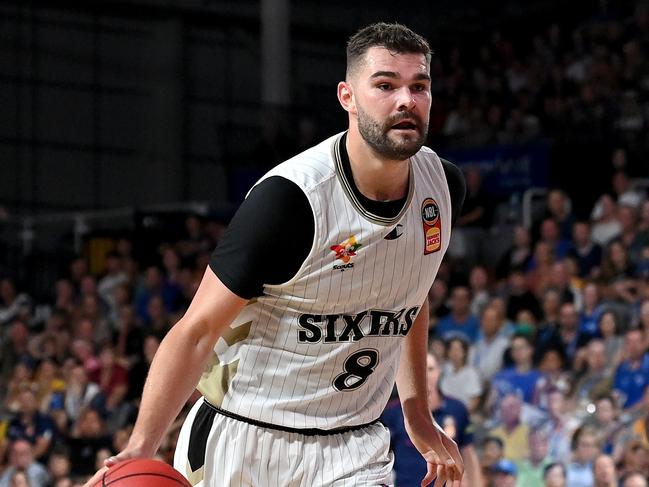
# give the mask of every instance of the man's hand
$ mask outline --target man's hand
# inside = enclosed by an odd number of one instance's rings
[[[429,486],[433,481],[435,486],[442,487],[447,481],[447,487],[460,487],[464,469],[464,463],[456,443],[436,424],[434,428],[407,428],[410,439],[427,462],[427,473],[421,483],[422,487]]]
[[[141,458],[148,458],[152,456],[144,453],[143,450],[136,448],[131,448],[127,445],[125,449],[117,455],[107,458],[104,462],[104,467],[97,471],[93,477],[85,483],[83,487],[94,487],[100,481],[107,470],[121,462],[132,459]]]

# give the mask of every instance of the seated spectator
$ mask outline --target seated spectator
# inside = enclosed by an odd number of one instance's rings
[[[562,462],[556,462],[550,464],[546,466],[543,473],[544,487],[567,487],[566,480],[566,469]]]
[[[440,319],[435,330],[436,335],[446,340],[454,336],[462,336],[471,344],[477,340],[479,332],[479,321],[470,311],[470,293],[468,288],[464,286],[456,286],[451,293],[451,310],[449,314]]]
[[[477,456],[473,444],[473,435],[468,412],[466,408],[460,401],[446,396],[439,390],[438,385],[441,370],[438,360],[433,354],[429,353],[427,359],[427,367],[428,403],[436,422],[457,442],[465,463],[465,478],[470,485],[482,485],[482,478]],[[382,416],[382,422],[389,428],[391,436],[391,445],[395,458],[394,471],[396,478],[397,485],[419,485],[426,474],[427,468],[425,462],[410,440],[405,429],[403,413],[399,399],[393,399],[388,404]]]
[[[437,324],[440,318],[445,316],[451,311],[447,305],[448,297],[448,287],[446,282],[442,279],[437,278],[434,282],[428,294],[429,303],[430,325],[433,326]]]
[[[508,459],[504,459],[493,465],[491,470],[492,476],[492,482],[499,487],[516,487],[518,471],[516,464]]]
[[[16,472],[22,472],[25,476],[23,483],[18,485],[23,485],[39,487],[45,487],[49,481],[49,476],[46,468],[34,459],[34,454],[33,445],[28,441],[24,439],[16,439],[9,445],[9,464],[0,477],[0,487],[13,487],[17,484],[13,481]]]
[[[594,282],[589,282],[583,287],[582,294],[582,308],[579,314],[579,332],[587,337],[591,338],[599,336],[598,321],[605,309],[602,304],[598,286]]]
[[[613,382],[613,369],[607,360],[605,344],[603,340],[599,339],[592,339],[586,347],[585,360],[586,367],[579,375],[576,383],[574,387],[573,398],[576,403],[583,406],[598,397],[604,394],[611,389]]]
[[[501,370],[503,363],[503,357],[505,352],[509,346],[509,338],[501,333],[504,323],[500,320],[498,311],[493,306],[489,306],[482,312],[480,337],[471,349],[469,356],[469,363],[474,366],[483,382],[489,382],[494,375]]]
[[[541,429],[535,429],[529,433],[529,456],[517,463],[518,470],[517,485],[527,487],[544,487],[543,474],[546,467],[551,464],[553,460],[549,455],[549,446],[547,432]]]
[[[491,467],[504,458],[504,446],[503,441],[499,438],[491,436],[486,436],[483,441],[481,448],[482,454],[480,458],[480,468],[484,479],[488,479],[491,474]]]
[[[636,266],[640,263],[642,250],[645,246],[649,245],[649,231],[642,231],[638,229],[639,215],[637,208],[626,206],[620,206],[618,212],[618,216],[621,226],[621,233],[618,239],[627,250],[629,255],[629,260],[632,265]]]
[[[561,351],[562,355],[566,357],[568,366],[571,368],[579,351],[587,343],[588,337],[579,332],[579,319],[577,311],[573,303],[566,302],[560,306],[559,316],[556,328],[545,329],[543,334],[539,334],[536,344],[536,356],[540,360],[540,354],[545,350],[549,348],[553,348]]]
[[[633,267],[629,259],[628,253],[625,247],[618,241],[613,241],[608,245],[602,267],[602,277],[608,284],[606,291],[606,298],[611,299],[618,300],[624,303],[633,304],[637,298],[636,292],[637,284]]]
[[[56,430],[52,419],[38,411],[38,405],[35,393],[32,390],[28,389],[20,393],[20,407],[18,415],[11,420],[8,426],[7,437],[11,440],[23,439],[29,442],[34,446],[33,453],[35,458],[40,461],[46,459],[53,441]]]
[[[528,310],[538,319],[542,314],[539,302],[535,295],[529,289],[528,284],[524,272],[520,269],[513,269],[508,277],[507,300],[507,317],[511,320],[515,320],[518,314],[522,310]]]
[[[489,431],[489,435],[502,439],[504,447],[504,457],[509,460],[516,461],[520,461],[529,456],[529,439],[530,427],[521,421],[522,401],[518,394],[514,393],[509,393],[501,399],[499,411],[500,421],[501,425]]]
[[[104,275],[97,284],[97,292],[103,301],[107,303],[110,309],[109,312],[115,309],[117,304],[115,300],[115,292],[119,287],[128,283],[129,279],[127,273],[124,271],[122,257],[115,251],[111,251],[106,256],[106,271]]]
[[[13,279],[7,277],[0,280],[0,329],[4,328],[4,326],[8,324],[13,320],[23,320],[30,315],[32,306],[32,299],[25,293],[20,293],[16,290],[16,286]]]
[[[598,276],[602,258],[602,247],[591,239],[591,227],[589,222],[584,221],[574,223],[573,228],[572,244],[568,252],[568,256],[576,259],[578,266],[578,275],[583,278],[592,278]]]
[[[547,410],[548,406],[548,396],[555,391],[560,391],[565,398],[572,388],[572,374],[566,368],[566,358],[565,354],[562,350],[550,347],[545,349],[539,361],[538,367],[541,377],[537,383],[535,394],[535,404],[539,407]]]
[[[466,406],[470,413],[475,412],[478,408],[482,391],[482,384],[478,373],[474,367],[467,364],[469,346],[467,342],[461,338],[457,337],[446,341],[445,357],[440,384],[440,389],[443,394],[449,396],[451,395],[461,401]]]
[[[649,382],[649,354],[645,351],[642,331],[636,328],[632,328],[625,333],[624,340],[624,353],[626,358],[617,368],[615,373],[613,386],[615,393],[620,396],[622,406],[625,410],[631,408],[640,406]]]
[[[532,341],[529,336],[520,334],[515,334],[511,343],[511,354],[514,365],[499,372],[493,377],[492,384],[493,391],[497,398],[505,396],[507,394],[518,394],[527,404],[532,404],[534,401],[537,384],[541,377],[541,373],[533,366],[532,358],[533,354]]]
[[[605,345],[606,361],[609,366],[616,367],[621,361],[624,353],[623,346],[624,339],[621,335],[621,328],[616,314],[612,311],[605,311],[600,317],[598,325],[599,333]]]
[[[578,428],[573,435],[572,444],[572,453],[571,460],[567,466],[567,485],[571,487],[592,487],[594,482],[593,469],[593,463],[600,451],[595,432],[585,428]]]
[[[513,244],[502,256],[499,261],[496,268],[496,276],[500,279],[504,278],[509,275],[516,269],[525,270],[530,264],[532,257],[532,249],[531,238],[528,230],[520,224],[513,229]]]
[[[103,420],[97,411],[93,409],[85,409],[80,415],[67,442],[70,448],[69,452],[71,465],[71,472],[73,476],[87,476],[95,473],[95,458],[98,451],[104,448],[111,448],[111,442],[110,436],[106,434]]]
[[[135,306],[139,316],[145,322],[150,319],[148,312],[148,303],[152,296],[160,296],[163,301],[165,309],[170,312],[178,310],[178,301],[180,294],[180,290],[176,285],[169,282],[158,267],[152,265],[146,269],[145,276],[143,283],[136,291],[135,300]]]
[[[550,286],[550,280],[552,265],[555,261],[555,257],[552,248],[547,242],[539,241],[534,247],[534,255],[529,267],[527,274],[528,286],[531,291],[537,296],[541,296],[547,291]]]
[[[91,406],[100,389],[98,385],[89,381],[86,369],[81,365],[75,365],[69,373],[68,380],[63,401],[66,413],[68,418],[72,423],[76,422],[81,412]]]
[[[0,345],[0,397],[2,397],[2,390],[4,390],[14,372],[15,366],[21,361],[25,361],[25,363],[30,363],[31,359],[28,348],[29,340],[29,330],[26,323],[20,320],[16,320],[11,323],[7,337]]]
[[[617,438],[621,428],[618,419],[618,409],[614,397],[611,395],[607,394],[600,397],[595,400],[595,414],[584,421],[584,425],[587,426],[595,432],[597,437],[597,441],[603,453],[618,457],[620,452],[615,450],[616,445],[618,445]]]
[[[120,364],[116,360],[112,346],[108,345],[102,349],[99,357],[100,363],[100,368],[93,373],[89,374],[89,379],[100,387],[101,395],[101,407],[103,411],[107,416],[108,426],[109,431],[113,432],[123,426],[129,415],[131,410],[130,406],[125,400],[128,389],[128,371]]]
[[[555,389],[548,394],[547,401],[547,410],[548,418],[543,428],[547,431],[548,437],[548,455],[554,460],[559,461],[570,457],[570,439],[575,428],[575,424],[569,413],[564,394],[561,390]]]
[[[478,265],[472,268],[469,275],[470,292],[472,297],[470,307],[470,313],[475,316],[480,316],[483,310],[489,302],[491,297],[488,289],[489,279],[487,270],[484,266]]]
[[[594,487],[618,487],[618,478],[614,460],[610,455],[604,454],[599,454],[595,460],[593,466]]]
[[[621,225],[617,217],[617,204],[610,195],[605,194],[600,197],[591,214],[591,220],[593,222],[591,234],[591,238],[594,243],[604,247],[613,239],[620,235],[621,231]]]
[[[556,221],[551,218],[547,218],[541,223],[540,230],[540,241],[546,243],[550,248],[554,257],[555,258],[560,260],[566,257],[571,246],[570,241],[567,239],[570,237],[565,237],[561,234],[560,229]]]
[[[161,341],[170,329],[173,323],[167,313],[161,296],[151,296],[147,306],[147,308],[149,319],[145,321],[143,329],[148,334],[155,334]]]
[[[61,452],[54,451],[50,456],[48,463],[48,472],[52,484],[54,484],[61,479],[69,477],[71,470],[71,466],[69,458],[67,455]]]

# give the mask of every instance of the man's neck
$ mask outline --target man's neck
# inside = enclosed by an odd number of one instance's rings
[[[409,176],[409,160],[397,161],[392,161],[382,158],[373,151],[362,138],[356,127],[350,127],[347,137],[346,146],[355,183],[359,191],[369,199],[377,201],[391,201],[403,198],[407,195]]]

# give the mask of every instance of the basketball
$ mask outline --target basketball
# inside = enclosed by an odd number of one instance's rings
[[[161,461],[149,459],[134,459],[122,462],[113,467],[108,469],[101,480],[96,483],[95,487],[178,487],[182,486],[187,487],[191,487],[191,484],[176,470],[171,466]]]

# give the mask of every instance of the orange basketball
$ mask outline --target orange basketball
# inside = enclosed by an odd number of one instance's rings
[[[102,478],[95,485],[95,487],[186,487],[192,487],[190,483],[176,470],[171,466],[161,461],[149,459],[134,459],[121,462],[107,470]]]

